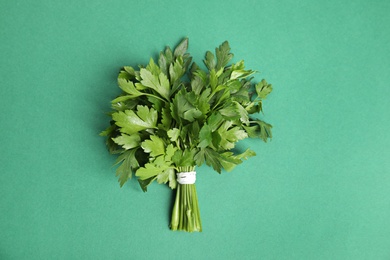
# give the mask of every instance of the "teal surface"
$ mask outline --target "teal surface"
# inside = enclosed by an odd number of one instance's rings
[[[0,6],[0,259],[354,259],[390,259],[390,14],[390,1],[285,1],[144,1],[34,1],[2,0]],[[190,37],[190,53],[200,63],[206,50],[212,50],[225,40],[229,40],[236,61],[244,58],[248,68],[259,70],[256,80],[266,78],[274,87],[274,91],[264,104],[265,120],[274,125],[274,140],[265,144],[258,140],[245,141],[240,145],[249,146],[259,155],[247,161],[232,172],[219,175],[205,166],[198,169],[197,185],[203,228],[203,233],[190,234],[168,230],[173,192],[166,186],[155,184],[144,194],[134,179],[120,189],[112,165],[116,158],[108,154],[103,139],[97,134],[108,125],[109,102],[120,92],[115,83],[120,66],[144,64],[167,45],[173,46],[186,36]]]

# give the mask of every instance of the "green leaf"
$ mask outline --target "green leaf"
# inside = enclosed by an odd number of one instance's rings
[[[155,96],[151,95],[149,95],[148,94],[147,99],[150,103],[149,105],[148,103],[148,107],[153,107],[157,112],[158,110],[158,112],[162,110],[162,107],[164,107],[166,103],[164,102],[160,99]],[[138,100],[140,100],[139,97]]]
[[[208,146],[212,143],[212,130],[210,126],[206,124],[204,124],[199,133],[199,142],[198,147],[200,148],[204,148]]]
[[[230,93],[230,89],[229,88],[228,90],[226,85],[219,85],[214,89],[213,93],[217,93],[216,92],[224,90],[225,91],[229,91]]]
[[[138,179],[138,181],[142,190],[144,191],[142,192],[147,192],[147,188],[156,178],[156,176],[152,176],[154,177],[151,177],[147,179],[144,180]]]
[[[233,122],[225,121],[217,131],[219,134],[221,138],[220,143],[220,147],[225,150],[230,150],[234,148],[236,142],[245,138],[249,136],[248,135],[245,131],[240,129],[240,127],[232,127],[231,129],[232,123]]]
[[[264,79],[262,81],[257,84],[256,85],[255,87],[258,97],[262,99],[265,99],[272,90],[272,85],[267,83]]]
[[[161,92],[159,92],[162,96],[168,99],[169,99],[170,95],[170,83],[166,75],[162,73],[159,74],[159,79],[161,90]]]
[[[230,171],[234,169],[237,165],[242,163],[242,161],[234,156],[232,152],[223,152],[218,158],[219,161],[222,166],[226,171]]]
[[[245,108],[248,112],[248,114],[252,114],[257,113],[262,111],[262,102],[260,101],[258,102],[252,102],[246,107]]]
[[[194,158],[197,151],[196,149],[184,149],[183,151],[181,150],[177,150],[172,158],[172,160],[176,166],[180,167],[189,166],[193,166],[195,165],[195,161]]]
[[[152,73],[154,75],[159,75],[161,72],[160,68],[156,65],[153,59],[154,58],[150,58],[149,63],[146,67],[146,69]]]
[[[272,133],[271,131],[272,125],[269,124],[263,121],[257,119],[257,120],[252,121],[250,122],[250,126],[243,126],[245,130],[248,134],[248,136],[252,138],[257,137],[261,139],[265,142],[267,142],[268,139],[272,138]]]
[[[119,152],[120,152],[119,147],[112,139],[118,135],[117,129],[118,129],[116,125],[111,122],[111,125],[105,130],[100,133],[100,136],[105,136],[106,138],[106,145],[108,149],[110,154],[115,154]]]
[[[118,76],[118,80],[120,78],[128,80],[132,80],[134,79],[136,75],[134,69],[132,67],[128,66],[124,66],[121,70]]]
[[[242,86],[242,82],[241,84],[240,80],[232,80],[227,83],[227,87],[228,87],[230,92],[233,94],[237,93],[241,88]],[[245,91],[246,93],[244,94],[248,94],[247,91]]]
[[[140,73],[141,79],[142,77],[141,83],[146,87],[150,88],[154,90],[164,98],[168,100],[169,98],[170,90],[170,86],[169,81],[167,77],[164,73],[161,73],[157,76],[153,74],[149,70],[142,68],[141,67]]]
[[[232,70],[243,70],[245,68],[244,61],[245,60],[241,60],[239,61],[231,66],[232,68]]]
[[[123,69],[129,74],[133,76],[135,76],[135,71],[133,67],[129,66],[124,66]]]
[[[171,47],[166,47],[165,50],[165,57],[167,64],[170,64],[173,60],[173,53],[171,49],[169,48]]]
[[[151,157],[156,157],[165,153],[165,145],[162,139],[157,136],[152,135],[151,137],[150,135],[150,140],[145,140],[141,145],[145,153],[149,153]]]
[[[232,128],[231,128],[224,133],[224,138],[232,142],[236,142],[240,140],[244,139],[248,137],[247,133],[245,131],[240,129],[240,127],[234,127]]]
[[[260,138],[265,142],[267,142],[267,138],[268,139],[272,138],[272,133],[271,131],[272,125],[269,124],[263,121],[257,120],[258,125],[259,123],[260,129]]]
[[[140,144],[140,137],[138,134],[128,135],[125,134],[121,134],[121,135],[115,138],[112,138],[114,142],[121,146],[125,149],[128,150],[139,146]]]
[[[194,121],[194,120],[202,115],[202,112],[194,106],[191,102],[195,102],[196,96],[195,98],[194,93],[187,93],[185,89],[182,89],[181,91],[176,94],[171,105],[171,112],[172,116],[175,120],[180,122],[180,118],[187,120],[190,122]]]
[[[197,137],[199,136],[200,128],[199,122],[197,121],[195,121],[188,125],[189,126],[189,130],[190,146],[195,146],[196,142],[198,142],[198,141]]]
[[[134,99],[134,97],[130,95],[123,95],[125,96],[120,96],[111,101],[112,104],[116,104],[122,102],[132,99]]]
[[[222,138],[219,132],[217,131],[213,132],[212,133],[212,146],[209,146],[215,150],[220,150]]]
[[[229,104],[230,104],[231,95],[229,89],[226,89],[224,85],[219,85],[224,88],[224,91],[219,91],[215,96],[214,94],[215,100],[213,105],[213,109],[214,108],[221,106],[225,107]]]
[[[117,128],[116,125],[113,124],[108,127],[108,128],[101,132],[100,133],[99,135],[102,136],[110,136],[116,129]]]
[[[210,85],[213,92],[217,92],[215,90],[218,83],[218,77],[217,77],[215,69],[212,69],[210,72]]]
[[[177,186],[177,182],[176,173],[174,171],[170,171],[169,174],[169,186],[171,189],[175,189]]]
[[[243,152],[243,153],[236,155],[235,156],[236,158],[241,160],[243,159],[247,160],[250,157],[252,157],[256,155],[256,153],[252,150],[248,148],[248,149]]]
[[[112,114],[112,117],[115,122],[115,124],[121,128],[120,131],[127,134],[131,135],[138,132],[142,130],[156,128],[157,118],[157,112],[153,108],[149,108],[145,106],[137,106],[137,114],[131,110],[127,110],[123,112],[119,111]]]
[[[120,186],[121,187],[126,183],[128,179],[132,177],[133,169],[135,169],[140,166],[139,165],[135,155],[137,149],[134,149],[126,151],[118,157],[116,164],[122,162],[120,166],[118,167],[116,171],[116,175],[119,176],[119,180]]]
[[[135,97],[143,95],[143,93],[139,91],[135,88],[134,83],[125,79],[121,78],[118,78],[118,84],[121,89],[128,94]]]
[[[145,167],[141,167],[136,171],[135,175],[141,180],[145,180],[156,176],[164,171],[168,169],[168,167],[159,167],[152,163],[148,163],[143,166]]]
[[[208,77],[208,74],[206,72],[200,69],[197,69],[193,74],[194,76],[199,77],[202,81],[204,85],[207,83],[209,75]]]
[[[209,51],[207,51],[206,54],[204,62],[207,68],[211,71],[213,69],[215,69],[216,63],[214,54],[213,54]]]
[[[138,82],[137,82],[134,84],[137,90],[139,90],[143,91],[148,89],[149,88],[145,86]]]
[[[232,80],[243,78],[246,78],[254,74],[255,72],[256,74],[256,71],[248,70],[236,70],[232,72],[230,78]]]
[[[182,58],[183,58],[183,63],[184,61],[183,67],[185,71],[188,71],[190,68],[192,64],[192,56],[191,58],[190,54],[186,53],[187,54],[184,54]],[[178,58],[180,58],[179,56]]]
[[[172,119],[171,113],[169,108],[162,108],[162,110],[160,112],[162,118],[161,119],[161,125],[160,123],[159,127],[164,130],[168,130],[171,129]]]
[[[171,82],[175,82],[181,78],[184,75],[185,71],[183,67],[182,66],[182,61],[181,59],[177,59],[174,63],[170,64],[169,69],[169,73]]]
[[[161,173],[157,175],[157,182],[160,184],[169,182],[169,186],[171,189],[175,189],[177,186],[176,174],[174,169],[173,168],[169,168],[167,169]]]
[[[152,108],[149,109],[147,106],[143,106],[139,105],[138,107],[137,105],[137,114],[141,120],[142,119],[146,124],[144,125],[149,127],[155,125],[155,123],[157,120],[157,111],[156,111]]]
[[[208,118],[207,122],[210,127],[212,132],[216,130],[217,130],[223,121],[224,118],[223,118],[222,114],[216,111],[217,112],[212,113]]]
[[[183,113],[183,117],[184,119],[190,121],[188,122],[192,122],[196,119],[199,118],[202,114],[202,113],[199,109],[195,108],[192,108],[188,110]]]
[[[211,91],[209,88],[202,91],[202,93],[200,95],[198,101],[197,99],[198,105],[198,109],[203,113],[201,114],[206,115],[210,110],[210,108],[209,99]]]
[[[249,122],[248,111],[239,103],[235,101],[234,101],[230,103],[226,103],[225,107],[219,110],[219,111],[225,119],[232,120],[240,119],[241,122],[245,124],[249,124]]]
[[[172,142],[176,142],[178,139],[180,135],[180,130],[178,128],[175,128],[168,130],[167,134],[170,139]]]
[[[249,124],[249,119],[248,112],[242,105],[235,101],[233,101],[233,105],[237,110],[240,116],[240,121],[245,124]]]
[[[150,184],[154,179],[157,179],[158,183],[167,183],[169,180],[169,185],[172,189],[176,187],[176,179],[174,175],[174,171],[172,165],[172,158],[178,149],[171,144],[167,146],[166,151],[163,146],[161,148],[161,143],[154,147],[155,144],[161,142],[154,138],[156,136],[150,136],[154,144],[147,141],[143,142],[143,145],[148,142],[146,150],[150,150],[152,153],[155,152],[155,155],[159,155],[149,162],[142,167],[137,170],[136,175],[139,178],[141,186],[145,192],[146,190],[146,186]]]
[[[204,164],[205,160],[205,149],[201,149],[195,154],[194,159],[194,160],[197,166],[199,166],[199,167]]]
[[[228,41],[224,41],[215,51],[216,53],[217,61],[216,70],[220,70],[218,69],[225,67],[228,63],[233,57],[233,54],[229,52],[231,51]]]
[[[162,52],[160,52],[158,63],[161,71],[163,73],[166,75],[168,75],[168,69],[169,63],[167,61],[165,54]]]
[[[241,104],[249,104],[251,101],[250,95],[247,88],[243,85],[240,84],[242,84],[239,80],[235,80],[234,79],[233,84],[228,86],[232,94],[232,100],[239,102]],[[238,84],[237,86],[233,86],[236,84],[234,82],[237,82]],[[236,88],[238,86],[239,88],[236,92]],[[231,89],[234,88],[234,90]]]
[[[225,107],[219,110],[219,112],[225,119],[230,120],[235,120],[240,118],[241,117],[240,113],[237,108],[236,106],[228,105],[230,106],[225,106]]]
[[[184,38],[178,45],[175,49],[174,51],[174,55],[175,57],[182,56],[185,54],[188,48],[188,38]]]
[[[204,81],[198,76],[194,76],[192,80],[191,81],[191,87],[193,92],[197,95],[199,95],[204,87],[205,87]]]
[[[172,158],[177,150],[178,150],[178,148],[173,146],[172,144],[169,144],[166,149],[164,160],[170,164],[171,164],[172,160]]]
[[[219,173],[221,173],[222,167],[222,166],[219,156],[220,158],[220,154],[212,149],[208,148],[204,148],[206,149],[203,149],[203,155],[205,159],[205,161],[207,165],[212,167],[213,169]]]
[[[173,168],[170,168],[157,175],[157,182],[160,184],[164,183],[164,184],[168,182],[175,174],[175,172]]]

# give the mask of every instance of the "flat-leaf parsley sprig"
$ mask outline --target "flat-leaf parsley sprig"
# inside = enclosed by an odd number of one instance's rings
[[[202,230],[197,196],[195,187],[196,167],[205,163],[219,173],[223,170],[229,171],[246,159],[256,154],[253,150],[248,149],[241,153],[237,153],[236,142],[246,138],[259,138],[265,142],[272,137],[270,124],[252,116],[263,110],[262,103],[272,90],[272,86],[264,80],[257,83],[252,82],[255,71],[245,69],[243,59],[232,65],[228,64],[233,57],[228,41],[223,42],[215,51],[215,55],[211,51],[206,52],[204,63],[207,69],[201,69],[187,52],[188,40],[186,37],[173,51],[168,47],[160,53],[158,62],[151,58],[148,64],[137,69],[127,66],[122,68],[118,77],[118,84],[123,92],[112,101],[111,124],[101,135],[107,137],[106,143],[111,153],[119,155],[115,163],[119,165],[116,171],[121,187],[135,174],[143,191],[154,181],[163,184],[168,184],[170,188],[177,190],[170,226],[172,230],[182,230],[190,232]]]

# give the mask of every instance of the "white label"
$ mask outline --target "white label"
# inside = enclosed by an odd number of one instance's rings
[[[177,173],[177,182],[180,184],[194,184],[196,180],[196,172],[194,171],[190,171],[192,172],[181,172]]]

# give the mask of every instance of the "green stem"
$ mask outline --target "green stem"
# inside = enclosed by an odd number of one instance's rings
[[[195,184],[178,184],[177,188],[175,201],[172,212],[171,227],[172,230],[180,230],[190,232],[201,232],[202,230],[199,207]],[[178,172],[194,171],[196,167],[178,167]]]
[[[179,204],[180,206],[180,196],[176,196],[176,197],[172,213],[171,229],[173,230],[177,230],[179,225],[180,211]],[[179,192],[180,187],[177,187],[178,191],[176,192]]]

